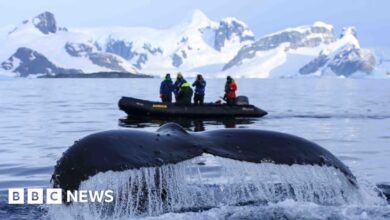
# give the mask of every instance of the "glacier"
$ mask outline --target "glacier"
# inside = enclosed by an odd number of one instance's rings
[[[166,73],[184,72],[187,77],[201,73],[210,78],[232,76],[239,78],[280,78],[303,77],[347,77],[390,78],[388,60],[378,56],[374,51],[360,46],[355,27],[346,27],[338,38],[335,35],[333,26],[319,21],[311,25],[289,28],[264,36],[256,37],[247,24],[233,17],[223,18],[219,21],[210,20],[201,10],[194,10],[189,15],[172,27],[165,29],[156,29],[145,27],[89,27],[75,28],[59,26],[53,13],[45,12],[24,21],[19,25],[0,28],[0,76],[29,77],[33,75],[45,75],[104,72],[117,72],[142,73],[161,77]]]

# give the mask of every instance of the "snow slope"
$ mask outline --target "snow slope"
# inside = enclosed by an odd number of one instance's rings
[[[188,71],[202,66],[218,64],[222,65],[232,58],[242,46],[252,42],[255,36],[244,23],[233,18],[226,18],[219,22],[211,21],[200,10],[195,10],[179,24],[167,29],[155,29],[139,27],[77,28],[57,28],[54,16],[49,12],[45,12],[35,17],[25,21],[20,25],[12,29],[8,28],[1,31],[2,38],[0,60],[9,64],[5,69],[3,64],[3,69],[13,72],[19,64],[11,56],[20,48],[28,48],[44,56],[54,65],[63,69],[74,69],[83,72],[113,71],[140,72],[159,74],[163,74],[167,71]],[[39,22],[43,23],[43,29],[36,26]],[[27,71],[33,72],[34,66]],[[49,70],[43,73],[51,74]],[[108,63],[107,59],[114,63]],[[9,68],[11,62],[13,68]],[[29,74],[24,71],[23,75]],[[45,18],[45,22],[40,22]]]
[[[357,38],[356,29],[352,27],[345,28],[339,38],[334,37],[333,28],[331,25],[320,22],[316,22],[311,26],[305,26],[294,28],[290,28],[265,36],[248,46],[243,47],[233,59],[224,66],[224,70],[217,73],[217,77],[224,77],[229,74],[236,77],[259,78],[305,77],[310,76],[318,77],[322,76],[327,77],[387,77],[382,71],[378,71],[376,64],[376,58],[372,51],[368,49],[361,48]]]
[[[0,75],[28,77],[26,76],[40,74],[109,72],[113,71],[137,73],[143,73],[161,76],[168,72],[184,72],[187,76],[202,73],[209,77],[223,77],[230,75],[237,77],[262,78],[275,78],[309,76],[334,76],[339,77],[368,76],[387,77],[387,61],[379,60],[371,50],[361,48],[354,28],[346,28],[339,39],[335,37],[332,25],[321,22],[316,22],[312,25],[289,28],[256,39],[253,33],[246,24],[233,17],[224,18],[217,22],[209,19],[201,10],[195,10],[178,24],[166,29],[156,29],[144,27],[115,27],[71,28],[59,27],[53,13],[45,12],[24,21],[16,27],[0,27]]]

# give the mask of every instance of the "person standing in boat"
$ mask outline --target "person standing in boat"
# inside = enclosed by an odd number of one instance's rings
[[[177,74],[176,80],[173,86],[173,92],[175,96],[176,102],[177,100],[177,96],[179,91],[182,84],[186,82],[186,81],[181,73],[180,72],[178,73]]]
[[[235,104],[236,96],[236,94],[237,86],[235,82],[232,78],[233,77],[227,76],[227,78],[225,86],[225,91],[224,100],[228,103],[226,104],[231,105]]]
[[[189,105],[191,104],[192,94],[193,96],[193,90],[188,82],[185,82],[181,84],[180,88],[176,97],[176,103],[180,104],[184,104]]]
[[[171,103],[172,101],[173,83],[172,81],[169,73],[167,73],[163,81],[161,82],[160,87],[160,97],[162,101],[162,102],[167,103]]]
[[[205,92],[206,82],[201,74],[198,74],[196,80],[192,85],[194,88],[195,86],[194,103],[194,104],[198,104],[203,105],[204,101]]]

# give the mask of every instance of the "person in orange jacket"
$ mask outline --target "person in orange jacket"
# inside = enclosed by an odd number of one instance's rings
[[[225,86],[225,91],[224,100],[228,103],[226,104],[231,105],[235,104],[236,96],[236,94],[237,86],[235,82],[232,78],[233,77],[227,76],[227,78]]]

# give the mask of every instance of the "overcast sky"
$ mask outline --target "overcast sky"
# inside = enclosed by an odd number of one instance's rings
[[[44,11],[50,11],[54,13],[60,26],[73,27],[110,26],[114,25],[127,26],[144,26],[160,28],[164,28],[174,25],[194,9],[201,9],[210,19],[217,20],[229,16],[234,16],[248,24],[258,37],[284,28],[310,24],[318,20],[333,24],[337,35],[343,26],[357,26],[358,36],[363,47],[380,48],[390,48],[390,0],[257,0],[157,0],[36,0],[0,0],[0,26],[17,25],[23,20],[36,15]]]

